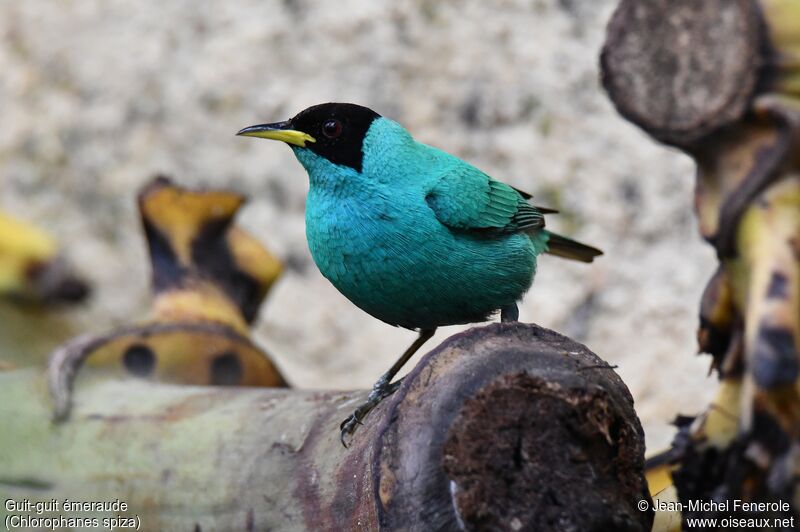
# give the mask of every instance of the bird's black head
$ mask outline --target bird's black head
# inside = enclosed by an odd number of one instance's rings
[[[238,135],[251,136],[283,141],[293,145],[308,149],[335,164],[348,166],[360,172],[363,160],[363,143],[370,126],[380,115],[366,107],[348,103],[325,103],[307,108],[288,121],[248,127],[240,131]]]

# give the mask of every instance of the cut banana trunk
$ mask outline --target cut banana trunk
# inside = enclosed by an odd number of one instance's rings
[[[286,382],[267,354],[251,341],[249,327],[270,287],[281,273],[282,264],[251,236],[233,225],[233,219],[245,200],[241,195],[225,191],[192,191],[173,184],[161,176],[145,187],[139,196],[139,207],[150,253],[155,298],[152,317],[140,324],[123,327],[105,334],[79,337],[54,351],[48,372],[51,392],[55,402],[55,419],[62,420],[69,415],[72,387],[77,371],[85,361],[107,373],[131,376],[181,384],[229,385],[283,387]]]

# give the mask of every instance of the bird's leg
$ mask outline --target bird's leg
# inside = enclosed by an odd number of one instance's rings
[[[418,338],[413,342],[387,372],[382,375],[374,385],[366,401],[357,408],[354,413],[340,424],[342,444],[347,447],[345,437],[354,433],[358,425],[363,424],[362,421],[366,415],[386,397],[392,394],[400,385],[402,379],[394,383],[391,382],[394,377],[423,344],[433,336],[436,329],[421,329]]]
[[[501,309],[501,322],[517,322],[519,317],[519,312],[518,307],[516,303],[513,303],[507,306],[506,306]]]

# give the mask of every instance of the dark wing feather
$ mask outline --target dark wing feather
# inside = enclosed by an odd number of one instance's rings
[[[543,214],[556,214],[560,212],[558,210],[540,206],[533,206]],[[509,185],[511,188],[521,195],[524,199],[528,200],[533,198],[533,195],[515,187],[512,187]]]

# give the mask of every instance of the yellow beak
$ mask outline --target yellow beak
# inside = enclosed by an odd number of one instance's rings
[[[247,127],[241,130],[236,134],[239,136],[245,136],[262,138],[281,141],[300,147],[305,147],[306,142],[317,142],[314,137],[304,132],[292,129],[290,122],[278,122],[280,123],[264,124]]]

